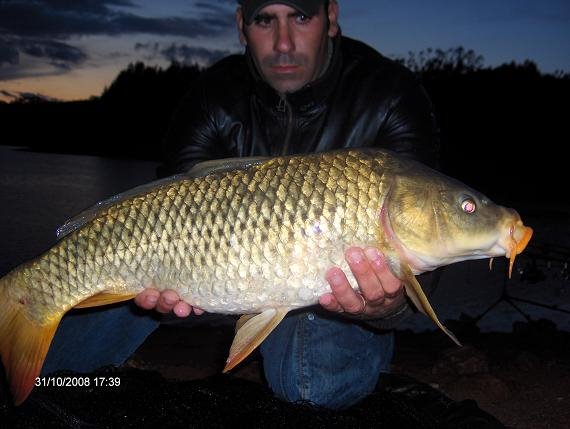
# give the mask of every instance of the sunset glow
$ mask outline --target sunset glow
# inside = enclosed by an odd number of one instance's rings
[[[84,99],[99,95],[130,62],[143,61],[146,65],[167,66],[173,60],[185,63],[209,64],[228,54],[241,51],[235,30],[234,15],[236,4],[233,0],[218,0],[210,2],[171,0],[156,2],[137,0],[75,2],[55,8],[47,1],[20,0],[0,3],[0,100],[9,101],[23,94],[37,94],[62,100]],[[434,1],[409,0],[398,2],[362,0],[358,1],[340,1],[340,22],[344,34],[362,40],[389,57],[406,58],[411,51],[417,53],[428,48],[448,49],[461,46],[483,56],[485,66],[495,66],[513,61],[521,63],[528,59],[535,62],[543,73],[570,72],[570,3],[563,0],[549,0],[542,3],[514,0],[500,2]]]

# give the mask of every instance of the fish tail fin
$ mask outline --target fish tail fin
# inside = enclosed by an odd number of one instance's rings
[[[29,318],[25,310],[25,302],[14,301],[6,292],[8,286],[13,287],[7,284],[12,279],[7,276],[0,279],[0,354],[7,378],[9,382],[15,405],[19,405],[27,398],[34,386],[36,379],[39,375],[53,337],[63,314],[55,315],[44,323]]]

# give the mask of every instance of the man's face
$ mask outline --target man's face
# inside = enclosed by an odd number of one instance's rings
[[[236,17],[242,43],[247,43],[258,70],[264,79],[279,93],[294,92],[318,77],[326,63],[328,37],[334,37],[338,31],[337,17],[338,9],[336,2],[332,1],[327,12],[322,6],[318,14],[312,17],[305,16],[292,7],[280,4],[269,5],[262,9],[249,26],[244,23],[239,8]],[[330,23],[327,27],[327,15]]]

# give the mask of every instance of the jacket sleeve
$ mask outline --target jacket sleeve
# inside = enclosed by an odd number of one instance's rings
[[[215,115],[208,102],[207,94],[205,90],[206,86],[200,78],[183,98],[172,118],[163,143],[163,153],[164,163],[157,170],[158,176],[162,177],[186,171],[199,162],[216,158],[222,158],[227,156],[225,149],[226,147],[221,140],[216,126]]]
[[[411,85],[399,96],[394,98],[387,112],[383,123],[376,138],[376,145],[392,150],[407,157],[417,160],[433,168],[439,168],[439,133],[432,104],[424,88],[414,78]]]

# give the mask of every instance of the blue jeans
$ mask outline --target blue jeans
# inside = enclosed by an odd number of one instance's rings
[[[290,315],[284,319],[261,345],[265,376],[272,390],[283,399],[291,402],[305,400],[328,408],[337,409],[345,408],[354,404],[365,397],[373,391],[382,372],[389,372],[394,349],[394,336],[392,332],[379,334],[347,321],[333,318],[314,312],[303,312]]]
[[[116,305],[69,312],[64,316],[56,332],[42,368],[41,375],[45,375],[60,370],[67,370],[79,372],[90,372],[107,365],[120,365],[129,358],[144,341],[160,324],[160,314],[139,309],[132,303],[123,303]]]
[[[297,312],[287,316],[261,345],[265,375],[269,385],[276,395],[288,401],[306,400],[325,407],[337,409],[352,405],[373,391],[381,372],[388,372],[394,349],[393,333],[376,334],[353,323],[322,316],[315,312]],[[156,313],[143,311],[131,303],[71,313],[64,317],[56,333],[42,369],[42,376],[60,370],[70,370],[80,372],[89,372],[106,365],[119,365],[129,358],[160,323]]]

